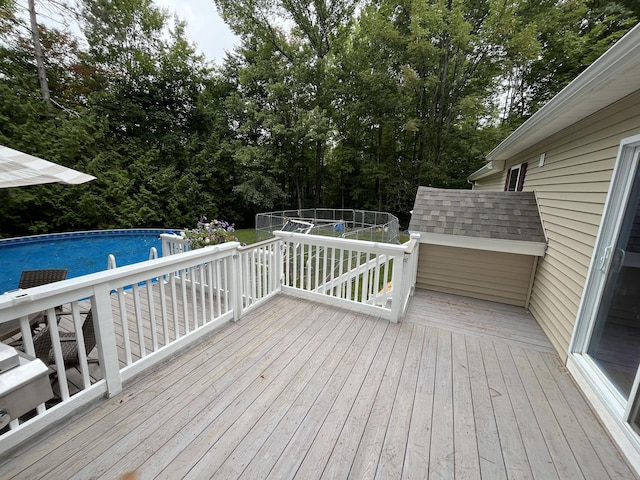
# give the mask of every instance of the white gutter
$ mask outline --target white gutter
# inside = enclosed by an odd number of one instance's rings
[[[510,158],[550,136],[637,91],[640,87],[637,80],[640,75],[640,24],[638,24],[538,111],[488,154],[486,158],[490,163]],[[485,168],[486,165],[469,176],[468,180],[473,181],[495,172]]]
[[[475,172],[468,176],[467,180],[470,182],[476,181],[480,179],[490,175],[504,170],[505,160],[492,160]]]

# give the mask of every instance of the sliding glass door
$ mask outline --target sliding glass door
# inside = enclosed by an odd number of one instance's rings
[[[581,365],[595,391],[621,425],[628,425],[640,433],[640,396],[639,392],[640,372],[640,135],[623,141],[620,147],[600,228],[577,322],[577,326],[572,345],[572,357]]]
[[[602,253],[603,264],[598,274],[603,276],[604,285],[587,351],[608,379],[624,398],[629,398],[640,362],[640,261],[640,172],[640,168],[631,173],[634,177],[616,238],[612,238]]]

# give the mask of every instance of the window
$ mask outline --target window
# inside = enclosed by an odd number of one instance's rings
[[[522,191],[527,167],[527,163],[521,163],[510,168],[507,173],[504,191]]]

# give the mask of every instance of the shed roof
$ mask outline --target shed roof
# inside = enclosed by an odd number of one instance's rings
[[[546,240],[534,192],[511,192],[440,189],[419,186],[409,227],[412,232],[421,233],[421,242],[524,254],[543,255],[546,247]]]

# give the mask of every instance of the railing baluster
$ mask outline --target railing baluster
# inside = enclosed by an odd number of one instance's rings
[[[243,312],[251,303],[251,285],[252,279],[249,270],[249,254],[243,252],[240,256],[242,268],[242,275],[243,285],[242,290],[243,296],[242,294],[243,301],[242,308]]]
[[[132,286],[133,291],[134,305],[135,319],[137,327],[139,344],[139,353],[141,358],[146,357],[146,350],[144,332],[143,321],[139,288],[138,284],[134,283]]]
[[[148,306],[149,312],[149,319],[151,332],[152,344],[152,351],[157,351],[159,347],[158,346],[158,342],[157,327],[155,315],[155,305],[153,293],[153,284],[151,280],[147,280],[146,285]]]
[[[62,353],[58,326],[54,308],[49,308],[46,313],[47,324],[49,328],[49,333],[51,337],[53,354],[55,361],[57,376],[60,392],[60,396],[63,401],[69,399],[69,392],[65,366]]]
[[[179,322],[178,305],[176,289],[176,272],[169,272],[169,283],[170,293],[172,305],[172,312],[174,324],[174,339],[176,340],[181,337],[179,329]]]
[[[387,257],[381,266],[382,272],[381,271],[382,275],[383,281],[382,279],[383,298],[386,304],[387,293],[388,273],[388,271],[387,273],[388,265],[388,261],[389,263],[388,257]]]
[[[327,247],[323,247],[323,258],[322,277],[323,291],[318,293],[321,293],[326,294],[327,292],[327,266],[328,260],[327,262],[328,252]]]
[[[155,278],[159,288],[160,302],[161,318],[163,330],[163,334],[164,340],[163,345],[167,345],[170,343],[169,332],[168,320],[167,299],[166,294],[165,281],[164,276],[160,276]]]
[[[305,264],[305,278],[306,290],[310,291],[312,288],[312,267],[314,258],[313,245],[307,243],[306,247]]]
[[[204,263],[200,265],[200,291],[201,317],[202,322],[201,325],[205,325],[207,321],[206,316],[207,315],[206,310],[206,277],[206,273],[207,265],[208,264]]]
[[[378,303],[378,297],[379,299],[378,293],[380,289],[380,255],[376,255],[375,260],[375,266],[373,283],[372,294],[373,303],[376,304]],[[387,286],[383,283],[383,289]]]
[[[83,382],[83,388],[88,388],[91,383],[89,374],[88,363],[86,348],[84,341],[82,321],[79,306],[77,301],[71,302],[71,308],[73,323],[75,332],[75,340],[77,343],[79,366]],[[93,321],[92,317],[91,319],[85,319],[85,321]]]
[[[194,266],[190,268],[190,285],[191,301],[193,324],[193,329],[198,328],[198,317],[197,294],[198,283],[197,279],[199,271],[199,266]]]
[[[121,324],[126,364],[129,365],[133,364],[131,349],[131,344],[129,334],[128,314],[127,314],[125,298],[125,293],[123,288],[119,288],[117,291],[117,296],[120,315],[120,324]]]
[[[183,315],[184,331],[185,335],[190,332],[189,319],[188,305],[186,285],[187,272],[186,268],[181,271],[181,283],[182,305]]]
[[[348,262],[347,266],[348,278],[347,287],[346,298],[351,301],[352,297],[351,293],[352,291],[352,282],[353,278],[352,275],[353,275],[351,267],[351,261],[353,252],[352,250],[348,250]]]
[[[259,271],[259,258],[257,250],[251,250],[247,255],[250,263],[249,267],[250,275],[253,279],[252,284],[252,300],[251,305],[255,304],[259,298],[259,286],[261,282],[261,277]]]
[[[241,276],[242,266],[241,254],[237,253],[232,258],[232,263],[227,266],[229,278],[231,283],[228,287],[229,296],[233,303],[232,307],[234,314],[234,321],[239,320],[243,311],[243,284]]]
[[[271,265],[273,257],[272,255],[273,245],[268,245],[261,249],[263,257],[263,286],[264,290],[262,294],[261,298],[263,298],[270,294],[272,291],[270,279],[270,275],[274,275],[274,272]]]
[[[266,286],[264,282],[265,278],[266,265],[265,263],[264,248],[260,248],[255,251],[256,261],[258,265],[257,280],[258,278],[257,293],[256,300],[259,301],[264,297],[264,290]]]
[[[320,247],[316,245],[315,250],[315,290],[317,291],[319,287],[319,280],[321,275],[320,268]]]
[[[368,292],[369,286],[369,274],[370,270],[368,268],[362,275],[362,282],[361,297],[360,302],[368,302],[369,298]],[[369,263],[369,253],[364,251],[364,263],[367,264]]]
[[[214,277],[215,261],[207,262],[207,279],[208,287],[207,291],[209,300],[209,314],[210,318],[206,321],[212,321],[216,316],[214,308],[214,291],[215,293]]]
[[[221,278],[222,269],[224,268],[223,260],[218,260],[215,264],[215,283],[216,291],[215,289],[216,299],[216,303],[218,315],[221,316],[222,314],[221,302],[223,293]]]

